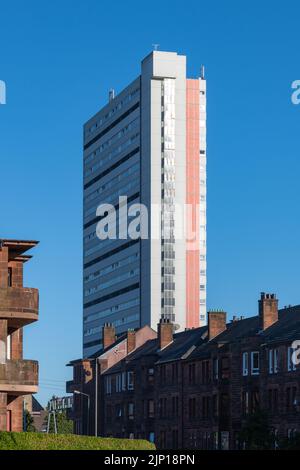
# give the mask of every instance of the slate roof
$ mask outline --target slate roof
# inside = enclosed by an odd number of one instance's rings
[[[204,342],[207,331],[207,326],[192,329],[177,333],[174,333],[173,342],[160,351],[159,346],[158,339],[149,340],[143,345],[134,351],[124,359],[106,371],[105,374],[117,373],[121,370],[124,363],[134,362],[140,360],[142,357],[151,355],[156,356],[156,363],[162,363],[184,359],[185,355],[188,354],[200,344]]]
[[[267,341],[292,341],[296,339],[300,339],[300,305],[296,306],[290,307],[279,311],[279,320],[269,328],[263,332],[263,336],[265,337]]]
[[[73,360],[66,364],[68,366],[73,366],[77,363],[79,363],[83,361],[81,360],[86,360],[98,358],[102,356],[105,352],[119,344],[124,340],[127,338],[127,333],[122,333],[122,334],[118,336],[114,344],[104,349],[102,348],[94,353],[90,355],[87,357],[82,358]]]
[[[227,329],[209,342],[211,344],[229,343],[258,335],[263,338],[267,342],[281,342],[292,341],[296,339],[300,339],[300,305],[296,306],[290,307],[279,310],[278,321],[264,331],[260,331],[259,322],[259,316],[250,317],[235,321],[227,324]],[[204,357],[209,355],[208,343],[206,342],[198,346],[189,357],[189,359]]]
[[[45,410],[44,409],[42,406],[34,396],[32,394],[32,411],[33,413],[37,413]]]
[[[125,339],[127,338],[127,333],[122,333],[122,334],[118,336],[116,340],[113,344],[113,345],[106,347],[108,348],[103,349],[103,348],[90,355],[88,358],[96,358],[100,357],[107,351],[113,347],[114,347],[120,343]]]
[[[279,309],[279,318],[277,322],[264,331],[260,331],[258,315],[231,322],[227,324],[227,329],[209,342],[207,338],[207,326],[197,328],[188,330],[174,334],[173,342],[162,350],[159,349],[158,339],[149,340],[122,360],[106,371],[105,374],[118,373],[122,368],[123,364],[140,360],[142,357],[151,355],[155,356],[155,363],[159,364],[182,359],[191,359],[208,356],[209,354],[208,344],[214,345],[217,343],[228,343],[259,335],[264,338],[266,342],[292,341],[296,339],[300,339],[300,305]],[[92,358],[101,356],[105,352],[113,346],[111,346],[105,350],[98,351],[91,356]],[[127,334],[125,333],[118,337],[114,346],[124,340]]]
[[[215,338],[208,342],[207,335],[207,326],[193,329],[174,334],[173,342],[162,350],[159,350],[158,339],[149,340],[143,345],[117,364],[105,372],[107,374],[116,373],[120,371],[124,362],[128,363],[140,360],[142,357],[151,355],[156,356],[155,364],[159,364],[182,359],[192,359],[209,356],[209,344],[214,345],[217,343],[228,343],[248,338],[259,335],[264,338],[266,342],[291,341],[296,339],[300,339],[300,305],[294,307],[290,307],[279,310],[279,317],[277,322],[264,331],[260,331],[258,315],[231,322],[227,324],[227,329]]]
[[[159,358],[157,363],[163,363],[176,360],[182,359],[194,349],[201,344],[205,342],[207,334],[207,326],[198,328],[192,329],[181,332],[174,335],[174,341],[170,345],[159,352]]]

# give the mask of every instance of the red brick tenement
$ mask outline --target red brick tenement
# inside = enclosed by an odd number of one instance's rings
[[[85,395],[75,395],[74,406],[71,417],[74,421],[74,432],[80,434],[96,434],[107,437],[137,438],[150,439],[160,449],[239,449],[245,446],[240,433],[252,414],[259,409],[268,413],[269,425],[273,432],[275,446],[283,439],[292,438],[300,429],[300,365],[293,359],[293,353],[297,350],[294,341],[300,339],[300,305],[279,310],[275,294],[262,293],[259,302],[258,315],[245,318],[234,317],[229,323],[223,310],[208,311],[208,325],[177,333],[169,320],[161,319],[156,332],[146,327],[115,339],[115,331],[111,325],[106,325],[103,334],[107,347],[91,358],[71,363],[74,368],[74,380],[68,384],[68,391],[80,390],[89,395],[91,400],[90,415],[87,420],[87,401]],[[97,382],[92,371],[98,359]],[[95,405],[97,401],[97,430],[95,431]]]
[[[73,379],[67,382],[66,387],[67,393],[73,393],[73,408],[67,411],[69,419],[73,420],[73,428],[75,434],[104,435],[107,431],[104,426],[105,421],[104,416],[105,412],[104,405],[105,401],[104,396],[104,383],[102,377],[106,371],[112,368],[122,360],[131,355],[149,341],[157,338],[157,333],[148,326],[144,326],[137,331],[131,330],[117,337],[115,327],[111,324],[104,324],[102,335],[104,348],[90,357],[72,361],[67,365],[73,367]],[[90,397],[90,407],[88,404],[87,397]],[[171,325],[166,322],[165,326]]]
[[[23,327],[38,320],[38,309],[39,297],[38,290],[23,287],[23,264],[32,257],[24,253],[38,244],[34,241],[8,240],[0,240],[0,431],[13,431],[20,432],[23,428],[23,396],[37,392],[38,384],[38,361],[23,360]]]

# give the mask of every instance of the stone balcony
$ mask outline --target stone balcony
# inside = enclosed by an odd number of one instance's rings
[[[7,393],[13,395],[22,395],[34,393],[38,392],[38,371],[39,367],[37,361],[27,360],[7,360],[7,362],[3,364],[0,364],[0,392]]]
[[[11,328],[19,328],[38,320],[39,298],[39,294],[38,289],[28,288],[23,288],[10,287],[6,288],[0,288],[0,319],[7,319]]]

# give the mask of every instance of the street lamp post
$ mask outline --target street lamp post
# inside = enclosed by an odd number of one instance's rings
[[[98,398],[99,384],[98,380],[99,364],[99,358],[97,357],[95,358],[89,358],[89,360],[95,362],[95,405],[94,409],[95,413],[94,417],[95,425],[95,437],[98,437]]]
[[[97,438],[98,434],[98,358],[96,358],[95,361],[95,435]]]
[[[88,410],[87,423],[87,435],[89,435],[89,429],[90,411],[90,395],[86,393],[84,393],[78,390],[74,390],[73,394],[81,395],[87,398],[87,406]]]

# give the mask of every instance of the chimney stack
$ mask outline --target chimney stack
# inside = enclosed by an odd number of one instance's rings
[[[208,314],[208,339],[210,340],[222,333],[226,328],[226,312],[217,310],[215,311],[209,311]]]
[[[127,354],[131,353],[136,347],[136,334],[134,330],[128,330],[127,335]]]
[[[261,298],[259,301],[259,324],[260,330],[265,330],[276,322],[278,321],[278,300],[275,294],[269,294],[262,292],[261,294]]]
[[[174,328],[173,323],[171,323],[169,319],[161,318],[159,323],[158,326],[158,332],[159,348],[162,349],[164,348],[173,342],[173,332]]]
[[[103,336],[102,334],[103,342],[103,348],[105,349],[115,343],[116,339],[115,328],[112,324],[108,323],[105,323],[103,327]]]

